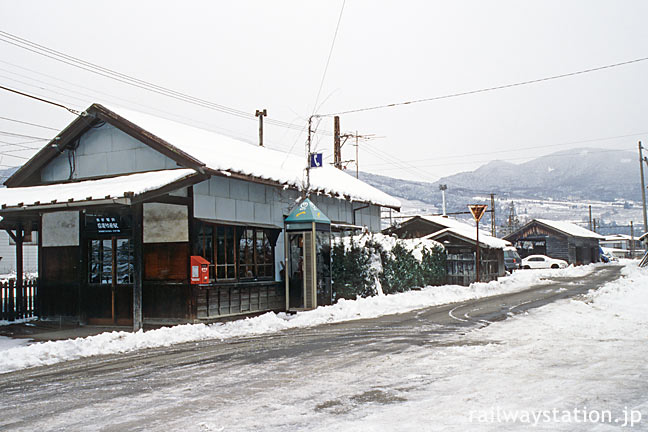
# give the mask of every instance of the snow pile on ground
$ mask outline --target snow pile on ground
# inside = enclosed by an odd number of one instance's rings
[[[523,290],[533,284],[542,283],[543,278],[550,276],[580,276],[592,271],[594,265],[556,270],[527,270],[516,272],[511,276],[487,283],[475,283],[467,287],[452,285],[440,286],[390,295],[361,298],[354,300],[341,300],[334,305],[321,307],[311,311],[301,312],[294,315],[267,313],[256,317],[223,323],[206,324],[191,324],[134,333],[126,332],[109,332],[90,337],[40,343],[0,351],[0,373],[31,367],[54,364],[63,361],[98,355],[123,353],[147,348],[162,347],[180,343],[211,339],[220,340],[237,337],[267,334],[292,328],[313,326],[330,323],[369,318],[390,314],[402,313],[431,306]]]

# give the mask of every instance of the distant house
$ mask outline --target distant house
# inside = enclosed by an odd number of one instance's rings
[[[543,219],[534,219],[515,232],[503,238],[514,244],[522,258],[530,255],[539,254],[565,260],[570,264],[581,265],[600,261],[599,242],[605,238],[598,234],[572,223],[561,221],[555,221]]]
[[[284,268],[288,251],[284,220],[303,195],[305,158],[249,144],[202,129],[137,112],[93,104],[7,180],[0,192],[0,229],[9,231],[20,242],[37,231],[39,279],[37,306],[41,317],[70,319],[81,323],[107,325],[150,325],[204,321],[226,316],[287,309]],[[329,165],[311,170],[309,190],[311,201],[331,220],[331,230],[337,225],[365,226],[371,231],[379,231],[381,207],[400,208],[398,200]],[[307,259],[316,247],[325,249],[326,245],[315,242],[309,232],[294,247]]]
[[[401,238],[425,238],[435,240],[441,243],[446,247],[447,257],[447,282],[453,284],[468,285],[476,280],[476,226],[444,216],[415,216],[393,227],[382,230],[384,234],[395,235]],[[512,245],[508,242],[492,236],[488,232],[480,230],[479,238],[480,256],[480,281],[487,281],[494,280],[505,274],[503,248]]]
[[[624,234],[616,234],[612,235],[609,235],[599,242],[601,247],[608,249],[615,256],[619,258],[631,258],[643,255],[643,246],[639,238]]]

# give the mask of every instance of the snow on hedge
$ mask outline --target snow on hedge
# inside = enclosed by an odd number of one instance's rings
[[[47,365],[92,356],[126,353],[142,349],[171,346],[175,344],[205,340],[224,340],[239,337],[269,334],[285,330],[360,319],[373,318],[384,315],[403,313],[432,306],[524,290],[533,284],[543,283],[543,278],[551,276],[582,276],[592,271],[595,265],[555,270],[528,270],[516,272],[511,276],[487,283],[475,283],[467,287],[452,285],[429,287],[397,294],[345,300],[339,300],[336,304],[290,315],[283,313],[267,313],[256,317],[216,324],[190,324],[133,333],[121,331],[109,332],[84,338],[36,343],[30,345],[0,350],[0,374],[25,368]]]

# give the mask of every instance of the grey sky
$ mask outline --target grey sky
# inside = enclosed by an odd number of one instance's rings
[[[347,0],[316,113],[327,113],[466,91],[556,75],[648,56],[648,3],[643,1],[475,1],[471,2]],[[267,108],[269,117],[303,126],[313,109],[343,1],[130,2],[36,2],[0,1],[0,29],[59,51],[144,80],[253,114],[256,109]],[[474,168],[494,158],[519,162],[556,151],[587,146],[635,150],[637,140],[648,140],[648,61],[589,74],[494,92],[342,116],[342,130],[383,137],[360,144],[360,169],[390,176],[433,181],[439,177]],[[0,41],[0,85],[34,93],[82,110],[93,101],[147,112],[208,128],[254,143],[257,139],[257,123],[160,96],[84,72]],[[74,118],[66,111],[2,91],[0,95],[0,116],[61,128]],[[302,154],[306,137],[294,130],[267,125],[264,139],[268,147]],[[51,138],[55,132],[0,120],[0,130]],[[333,139],[326,135],[317,137],[316,146],[329,157]],[[17,165],[25,160],[4,156],[0,165]],[[332,131],[332,118],[323,118],[318,128]],[[583,143],[576,142],[622,135],[633,136]],[[353,148],[345,146],[343,159],[353,159]],[[29,140],[2,136],[0,141],[24,142]],[[12,154],[28,157],[29,151]],[[1,144],[4,151],[16,148]]]

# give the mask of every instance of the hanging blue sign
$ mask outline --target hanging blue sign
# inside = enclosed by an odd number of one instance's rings
[[[322,167],[323,162],[323,158],[322,153],[311,153],[310,158],[310,166],[311,168],[315,168]]]

